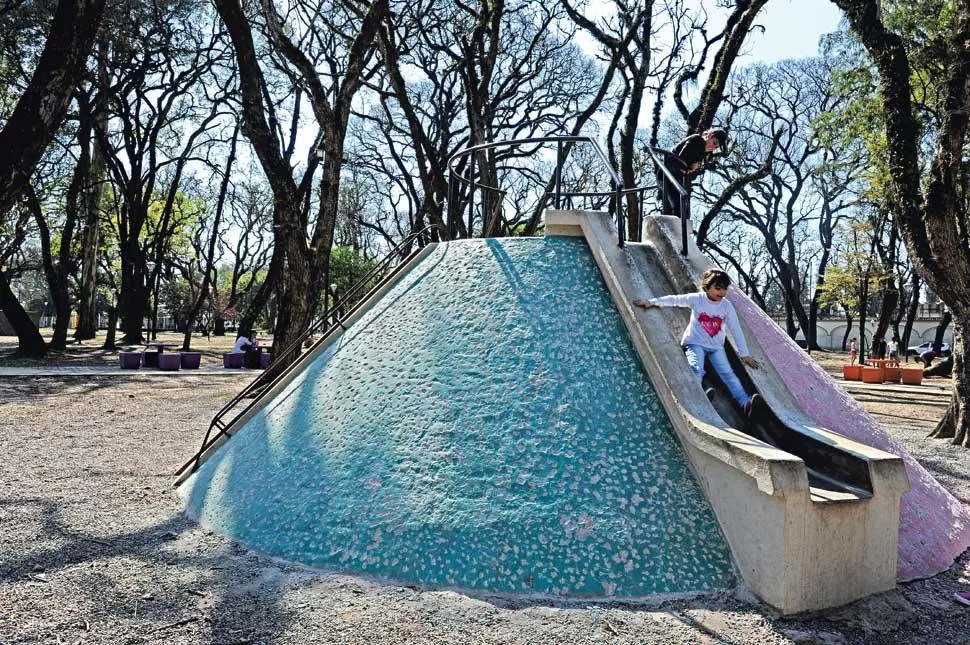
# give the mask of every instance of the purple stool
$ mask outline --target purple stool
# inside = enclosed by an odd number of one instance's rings
[[[120,367],[122,369],[140,369],[142,357],[142,352],[127,352],[123,351],[119,353]]]
[[[260,368],[265,369],[269,367],[271,360],[271,355],[268,353],[260,353]]]
[[[197,369],[200,367],[202,352],[181,352],[181,369]]]
[[[236,354],[234,353],[224,353],[223,358],[224,368],[242,368],[244,360],[245,354],[241,353]]]
[[[175,371],[180,369],[181,365],[181,356],[179,352],[170,352],[168,353],[161,353],[158,357],[158,366],[161,371]]]

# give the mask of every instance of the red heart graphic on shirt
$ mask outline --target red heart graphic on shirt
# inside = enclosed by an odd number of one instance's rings
[[[721,331],[722,323],[722,318],[708,315],[707,313],[702,313],[698,316],[698,320],[702,328],[712,337],[716,335]]]

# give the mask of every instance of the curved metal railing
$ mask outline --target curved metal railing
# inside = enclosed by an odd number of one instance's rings
[[[557,147],[557,161],[551,183],[553,188],[544,192],[541,205],[551,202],[556,209],[582,198],[600,198],[599,207],[606,206],[617,227],[619,245],[623,247],[626,237],[626,212],[624,208],[624,197],[638,192],[638,218],[642,220],[644,193],[654,186],[646,186],[625,188],[621,178],[595,140],[587,136],[548,136],[498,141],[469,147],[454,154],[449,160],[449,231],[452,237],[457,237],[457,225],[462,219],[459,207],[459,182],[468,188],[465,202],[467,209],[466,231],[470,237],[474,228],[475,190],[503,198],[506,193],[500,187],[484,184],[475,180],[476,159],[479,153],[503,147],[516,147],[554,143]],[[578,143],[589,145],[600,160],[609,175],[611,190],[607,192],[571,192],[563,189],[562,170],[573,145]],[[490,220],[488,202],[482,206],[482,230],[485,235],[495,227]],[[464,173],[458,171],[456,167],[459,162],[468,157],[468,165]],[[637,231],[642,231],[642,221],[638,221]]]

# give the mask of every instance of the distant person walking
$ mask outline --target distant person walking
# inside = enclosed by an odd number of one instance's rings
[[[689,365],[702,384],[705,371],[705,358],[709,359],[715,370],[745,414],[749,414],[758,395],[749,396],[731,366],[724,348],[726,337],[725,329],[730,329],[740,359],[746,366],[757,369],[760,365],[749,353],[734,307],[725,297],[731,280],[727,273],[719,269],[708,269],[701,277],[700,286],[702,293],[695,293],[671,295],[646,300],[636,299],[633,304],[646,309],[657,307],[683,307],[691,309],[691,317],[681,339]],[[711,399],[714,394],[713,388],[704,391]]]
[[[887,346],[889,358],[892,360],[898,360],[898,351],[899,341],[898,337],[894,335],[891,341],[888,342]]]
[[[720,148],[722,156],[726,155],[728,138],[726,130],[720,128],[712,128],[701,134],[693,134],[680,141],[671,152],[665,152],[662,158],[663,162],[673,177],[687,192],[683,199],[689,198],[691,178],[701,172],[704,161]],[[680,216],[683,203],[689,218],[689,201],[682,202],[681,195],[658,166],[655,170],[662,206],[662,214],[667,215]]]
[[[856,340],[854,336],[849,343],[849,364],[855,364],[858,356],[858,352]]]

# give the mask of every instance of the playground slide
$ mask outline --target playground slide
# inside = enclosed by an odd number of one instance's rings
[[[771,362],[761,357],[762,370],[749,372],[741,363],[732,345],[728,343],[725,347],[735,372],[749,393],[759,392],[765,405],[758,405],[749,419],[736,404],[710,365],[707,366],[705,381],[717,391],[714,406],[720,416],[731,426],[744,433],[798,457],[805,462],[811,500],[817,503],[846,503],[872,498],[872,487],[867,456],[825,430],[814,428],[815,424],[797,406],[786,388],[777,386],[781,381]],[[693,259],[684,258],[677,251],[670,227],[663,227],[658,218],[650,218],[645,224],[649,244],[629,244],[627,251],[638,271],[654,296],[696,291],[700,275],[709,265],[694,266]],[[659,311],[672,330],[683,329],[689,320],[688,309],[665,308]],[[760,388],[754,381],[755,377],[761,384]]]
[[[648,375],[657,390],[693,468],[712,505],[745,580],[761,598],[788,614],[837,606],[872,593],[891,589],[895,585],[900,496],[909,488],[906,473],[899,457],[845,438],[818,426],[802,411],[754,337],[742,322],[750,352],[763,365],[761,370],[747,370],[734,358],[736,370],[750,390],[762,393],[765,404],[752,423],[745,419],[724,394],[712,405],[684,359],[678,341],[687,317],[676,310],[642,310],[632,306],[632,300],[697,289],[696,280],[709,263],[694,246],[685,259],[677,251],[670,222],[647,221],[644,243],[617,247],[614,227],[605,214],[570,211],[547,212],[546,235],[581,235],[586,239]]]

